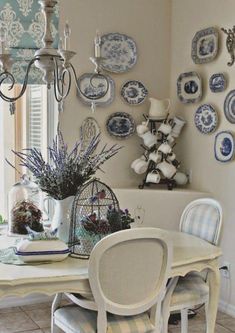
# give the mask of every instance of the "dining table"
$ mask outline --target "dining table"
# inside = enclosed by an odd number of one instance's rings
[[[39,293],[47,295],[53,295],[59,293],[78,293],[88,297],[92,294],[91,293],[88,277],[88,264],[89,260],[86,259],[74,258],[70,256],[66,259],[59,262],[17,265],[0,263],[0,297],[14,296],[23,297],[30,294]],[[208,273],[207,281],[209,286],[209,300],[207,310],[207,322],[206,333],[214,333],[219,298],[220,280],[219,264],[218,260],[222,253],[221,248],[213,245],[202,239],[189,234],[177,231],[165,230],[173,247],[173,258],[169,277],[172,287],[177,281],[178,277],[183,276],[193,271],[200,272],[206,269]],[[16,238],[8,236],[4,234],[0,236],[0,249],[4,249],[11,246],[15,246]],[[147,252],[145,256],[152,255]],[[160,234],[162,229],[158,229]]]

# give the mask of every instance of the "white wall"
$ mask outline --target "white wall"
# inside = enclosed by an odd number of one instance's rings
[[[136,226],[149,227],[156,227],[171,230],[179,230],[179,223],[182,212],[188,203],[199,198],[208,196],[208,194],[196,191],[190,191],[182,189],[176,189],[172,191],[165,189],[160,190],[151,188],[153,189],[135,190],[137,189],[113,189],[119,201],[120,207],[123,209],[128,208],[135,220]]]
[[[114,103],[106,108],[98,109],[94,115],[102,129],[103,141],[113,143],[117,141],[108,136],[105,130],[105,121],[112,112],[125,111],[133,115],[137,122],[142,119],[142,113],[148,111],[148,101],[139,107],[131,107],[123,103],[119,93],[121,85],[127,80],[134,79],[142,81],[149,90],[150,95],[162,98],[168,97],[170,91],[174,112],[185,117],[188,123],[178,144],[177,150],[185,168],[193,170],[193,181],[191,188],[210,193],[221,201],[224,211],[224,223],[222,245],[225,259],[233,264],[235,258],[233,245],[235,232],[233,199],[235,187],[234,162],[226,164],[221,164],[214,159],[213,152],[214,134],[205,136],[199,133],[193,123],[194,112],[200,104],[190,105],[184,105],[180,103],[176,95],[176,81],[179,73],[195,70],[202,76],[204,96],[202,102],[212,103],[219,113],[220,123],[218,130],[234,130],[234,125],[228,123],[223,114],[223,101],[228,91],[234,88],[235,81],[234,68],[227,67],[228,56],[225,46],[225,36],[220,33],[220,50],[218,58],[214,61],[205,65],[195,65],[191,59],[191,42],[194,35],[198,30],[211,26],[224,27],[232,27],[235,22],[234,18],[235,4],[234,0],[171,0],[133,0],[98,0],[68,0],[61,0],[61,28],[68,17],[72,30],[71,48],[78,52],[73,62],[79,74],[92,71],[94,67],[89,63],[89,58],[93,53],[93,40],[97,27],[102,33],[115,32],[124,33],[133,37],[137,43],[139,56],[137,65],[129,72],[124,74],[111,74],[116,84],[116,97]],[[135,187],[139,182],[141,178],[134,175],[129,168],[129,163],[141,153],[140,140],[134,135],[131,139],[119,142],[125,146],[117,157],[107,163],[104,167],[106,174],[101,177],[113,187],[123,188],[128,187]],[[61,116],[61,124],[66,140],[72,143],[79,135],[79,128],[84,118],[91,115],[90,110],[79,101],[74,90],[66,102],[65,111]],[[208,80],[211,75],[218,72],[225,72],[229,79],[229,86],[225,93],[212,94],[208,87]],[[228,281],[222,281],[222,292],[221,297],[224,301],[235,305],[235,265],[231,265],[231,293]],[[146,190],[144,200],[149,200],[150,193]]]
[[[175,112],[183,116],[187,121],[187,125],[180,140],[178,149],[185,166],[192,169],[193,173],[193,181],[191,187],[203,191],[209,192],[221,202],[224,212],[224,221],[222,242],[222,246],[225,260],[231,262],[231,281],[222,280],[222,286],[221,299],[225,302],[235,305],[235,265],[234,236],[235,232],[234,215],[235,168],[235,162],[227,163],[223,164],[216,161],[214,157],[213,148],[215,135],[218,131],[227,130],[234,132],[234,125],[229,123],[226,119],[223,112],[223,104],[227,93],[235,87],[234,67],[231,68],[226,65],[229,58],[225,44],[225,35],[220,31],[220,50],[217,59],[207,64],[201,65],[195,65],[191,59],[191,42],[194,35],[198,30],[212,26],[216,27],[220,30],[221,27],[232,27],[235,23],[234,15],[235,9],[235,2],[232,0],[172,0],[172,27],[171,98],[175,107]],[[201,102],[193,105],[183,105],[178,99],[176,95],[176,82],[179,74],[188,71],[197,71],[201,76],[203,80],[203,98]],[[215,107],[219,115],[219,126],[217,131],[210,135],[206,135],[200,134],[194,125],[194,114],[198,106],[204,103],[210,103]],[[211,75],[219,72],[224,72],[228,78],[228,87],[225,92],[215,94],[211,92],[208,85],[208,81]]]
[[[105,108],[98,109],[94,115],[102,130],[102,142],[119,143],[124,146],[118,156],[107,162],[103,167],[106,172],[101,179],[116,187],[129,187],[138,185],[142,178],[136,175],[129,167],[130,163],[142,153],[140,146],[140,140],[136,135],[126,140],[115,140],[108,135],[105,129],[105,122],[111,113],[121,111],[130,113],[137,122],[142,121],[142,114],[148,111],[149,101],[139,106],[130,106],[121,100],[120,91],[122,84],[131,79],[139,80],[145,84],[149,91],[149,96],[155,96],[161,98],[168,97],[170,72],[170,0],[101,0],[97,1],[91,0],[68,0],[61,0],[61,30],[67,18],[72,29],[71,47],[78,54],[72,59],[78,74],[93,71],[94,66],[89,62],[89,57],[93,55],[93,41],[97,28],[102,33],[117,32],[129,35],[136,41],[138,50],[138,62],[129,72],[121,74],[110,74],[116,84],[116,97],[113,103]],[[61,116],[61,125],[66,139],[71,143],[78,139],[80,126],[84,118],[92,115],[90,109],[82,104],[76,96],[75,87],[66,102],[65,111]]]

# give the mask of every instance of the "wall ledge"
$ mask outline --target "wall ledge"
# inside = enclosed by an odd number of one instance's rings
[[[197,194],[207,195],[211,197],[212,196],[210,193],[192,189],[182,188],[176,188],[172,190],[168,190],[165,188],[157,188],[151,187],[153,188],[147,188],[141,189],[133,187],[129,187],[131,188],[113,188],[113,191],[133,192],[134,191],[140,193],[150,193],[152,194],[153,192],[166,194],[173,195],[178,193],[183,194],[188,194],[186,193],[192,194],[196,193]]]

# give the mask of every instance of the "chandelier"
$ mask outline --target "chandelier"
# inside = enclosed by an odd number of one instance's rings
[[[41,71],[43,75],[43,80],[49,90],[53,85],[55,98],[58,103],[62,103],[68,95],[70,91],[72,82],[72,78],[74,78],[75,84],[80,93],[85,97],[91,100],[96,100],[105,96],[109,88],[109,82],[106,76],[101,73],[100,65],[103,59],[102,59],[100,51],[101,39],[99,33],[96,34],[95,43],[95,56],[90,58],[90,59],[95,66],[94,73],[91,77],[90,83],[93,88],[99,88],[95,86],[96,78],[104,80],[105,81],[105,89],[103,93],[98,96],[86,96],[83,91],[79,88],[76,72],[73,65],[70,62],[76,53],[69,49],[69,41],[71,33],[71,29],[66,21],[64,32],[64,40],[61,38],[57,49],[52,46],[53,42],[51,27],[52,16],[54,12],[54,8],[57,3],[57,0],[40,0],[41,9],[44,15],[45,25],[44,33],[42,39],[43,47],[37,50],[31,60],[29,61],[23,83],[20,91],[18,95],[13,97],[5,94],[2,89],[2,85],[8,83],[10,92],[13,89],[16,81],[11,71],[11,67],[13,62],[8,44],[6,32],[1,27],[0,36],[0,67],[1,71],[0,76],[0,97],[5,101],[11,103],[10,107],[11,113],[14,113],[14,105],[15,101],[22,97],[26,90],[28,83],[29,75],[31,68],[33,65]]]

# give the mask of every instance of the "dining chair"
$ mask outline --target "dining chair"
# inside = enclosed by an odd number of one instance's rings
[[[209,287],[206,280],[207,272],[193,272],[188,274],[184,277],[180,277],[178,280],[172,281],[172,286],[169,286],[163,303],[164,325],[163,333],[167,333],[168,329],[168,322],[170,313],[166,310],[170,307],[170,312],[176,311],[180,311],[181,315],[181,333],[188,333],[188,310],[196,306],[207,303],[209,294]],[[222,208],[219,202],[211,198],[201,198],[193,201],[186,206],[181,216],[179,230],[183,232],[199,237],[209,242],[214,245],[218,245],[221,230],[222,220]]]
[[[97,243],[92,252],[89,260],[88,269],[88,273],[90,285],[97,311],[90,310],[76,304],[72,304],[65,306],[61,306],[60,302],[62,294],[57,294],[52,305],[52,332],[55,325],[64,331],[70,333],[78,332],[81,333],[121,333],[148,333],[152,332],[157,333],[161,333],[162,323],[161,310],[162,303],[166,290],[166,286],[172,259],[172,246],[167,237],[165,232],[152,228],[137,228],[121,231],[107,236]]]

